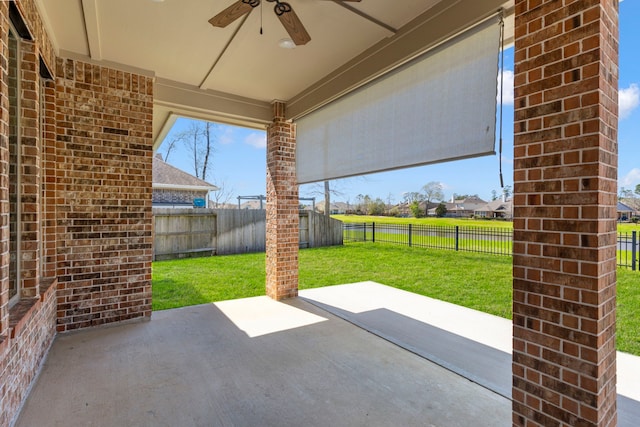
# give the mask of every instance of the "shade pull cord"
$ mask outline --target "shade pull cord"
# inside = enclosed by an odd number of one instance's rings
[[[499,171],[500,185],[503,190],[504,188],[504,184],[502,166],[503,138],[503,107],[504,85],[504,21],[501,17],[500,24],[500,47],[501,51],[500,62],[500,93],[499,126]]]
[[[260,6],[260,35],[264,34],[263,33],[263,4],[261,1]]]

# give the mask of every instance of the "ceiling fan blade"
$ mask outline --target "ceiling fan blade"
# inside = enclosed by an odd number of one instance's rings
[[[241,0],[238,0],[233,4],[216,15],[208,21],[212,25],[216,27],[225,27],[237,19],[251,11],[254,6],[250,4],[246,3]],[[259,0],[255,2],[256,6],[261,2]]]
[[[282,24],[296,45],[304,45],[311,40],[311,38],[299,18],[293,10],[287,3],[281,2],[280,4],[288,6],[286,11],[279,13],[276,9],[276,13]]]

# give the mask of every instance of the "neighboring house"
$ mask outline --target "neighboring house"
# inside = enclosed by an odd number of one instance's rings
[[[411,203],[403,202],[391,207],[391,210],[397,212],[397,216],[404,217],[409,217],[413,216],[411,209]],[[435,216],[435,209],[439,204],[441,202],[430,202],[429,205],[428,216]],[[420,212],[424,213],[426,206],[426,202],[422,201],[423,202],[419,202],[419,206]]]
[[[513,205],[511,200],[504,201],[500,199],[498,199],[488,203],[474,212],[474,216],[478,218],[496,218],[513,219]]]
[[[345,214],[349,208],[348,204],[344,202],[336,202],[334,203],[330,203],[330,214],[332,215],[341,214]],[[324,200],[323,200],[316,203],[316,210],[319,212],[324,213]]]
[[[618,220],[621,221],[627,221],[631,219],[636,213],[636,211],[631,207],[626,204],[619,201],[617,204],[617,212]]]
[[[411,215],[410,204],[408,203],[404,202],[396,205],[392,208],[392,210],[396,211],[398,216],[403,217],[410,217]]]
[[[218,190],[218,187],[183,171],[165,162],[161,159],[161,155],[157,154],[153,159],[153,180],[152,184],[153,192],[153,198],[152,203],[153,207],[208,207],[209,192]],[[203,206],[199,206],[202,202]]]
[[[487,202],[475,196],[474,196],[463,199],[453,199],[445,204],[447,211],[445,217],[470,217],[474,215],[476,210],[485,206]],[[435,204],[434,208],[429,209],[429,216],[436,216],[436,208],[438,204]]]
[[[632,198],[623,198],[619,201],[627,207],[632,209],[632,213],[631,217],[636,216],[640,216],[640,198],[636,197]]]
[[[254,210],[259,210],[266,209],[266,201],[254,200],[250,200],[246,202],[245,202],[240,205],[239,209]]]

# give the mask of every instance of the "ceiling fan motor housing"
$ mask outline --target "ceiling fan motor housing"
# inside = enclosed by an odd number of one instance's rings
[[[242,0],[242,4],[243,3],[247,4],[254,8],[260,5],[260,0]]]
[[[269,2],[275,2],[274,10],[277,16],[281,16],[285,13],[293,11],[292,10],[292,8],[290,4],[285,2],[281,2],[278,0],[266,0]]]

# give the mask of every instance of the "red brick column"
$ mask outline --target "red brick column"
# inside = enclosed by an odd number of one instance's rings
[[[516,0],[515,59],[515,120],[513,301],[514,344],[513,361],[513,424],[518,426],[559,425],[612,426],[616,424],[616,361],[615,357],[617,144],[618,0],[554,1]]]
[[[269,297],[278,300],[297,296],[298,292],[299,206],[298,186],[296,178],[295,155],[295,125],[285,120],[285,105],[277,101],[274,105],[274,116],[273,123],[267,128],[267,195],[266,218],[266,292]]]

